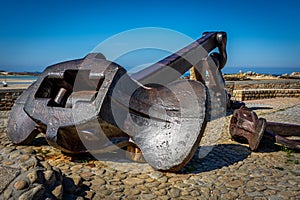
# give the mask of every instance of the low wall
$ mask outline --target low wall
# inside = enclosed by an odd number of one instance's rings
[[[271,98],[284,97],[290,97],[299,98],[300,96],[300,89],[248,89],[246,90],[234,90],[232,95],[233,99],[240,101],[250,100],[261,99]]]
[[[270,98],[283,97],[299,97],[300,85],[300,81],[299,79],[295,80],[293,79],[291,80],[268,80],[246,81],[230,81],[226,82],[226,88],[228,92],[232,95],[232,99],[234,99],[240,101],[258,99]]]
[[[0,111],[10,110],[16,100],[25,89],[1,89],[0,92]]]
[[[226,81],[226,86],[225,86],[229,93],[232,94],[234,90],[238,90],[257,89],[300,89],[300,79],[292,79],[290,80],[264,80],[244,81]]]

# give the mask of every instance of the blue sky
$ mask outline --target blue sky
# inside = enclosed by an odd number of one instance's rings
[[[242,67],[246,66],[269,67],[293,67],[300,68],[300,1],[295,0],[277,1],[263,1],[259,0],[239,1],[188,1],[158,1],[154,0],[148,1],[57,1],[53,0],[33,1],[0,0],[0,70],[15,71],[42,71],[45,67],[58,62],[83,57],[102,41],[120,32],[135,28],[146,27],[162,27],[178,31],[194,39],[200,38],[202,31],[215,30],[225,30],[228,35],[228,54],[229,58],[227,66]]]

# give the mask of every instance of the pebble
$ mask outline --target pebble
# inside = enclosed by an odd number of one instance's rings
[[[14,184],[14,188],[17,190],[22,190],[28,187],[28,183],[27,182],[23,180],[18,180],[20,181],[16,181]]]
[[[126,178],[128,179],[124,179],[123,182],[124,184],[130,186],[131,187],[137,185],[142,185],[145,181],[143,179],[135,178]]]
[[[176,198],[180,196],[180,194],[181,190],[177,188],[172,188],[169,190],[169,194],[171,198]]]
[[[225,185],[226,187],[235,188],[241,187],[243,185],[243,181],[239,180],[233,180],[235,181],[226,182]]]
[[[56,186],[55,188],[51,193],[58,199],[62,199],[63,193],[63,186],[61,185]]]

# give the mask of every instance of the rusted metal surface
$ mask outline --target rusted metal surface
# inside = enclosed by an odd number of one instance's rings
[[[194,65],[197,65],[200,70],[204,63],[208,66],[213,64],[218,66],[218,72],[225,64],[227,59],[226,48],[226,32],[209,32],[197,41],[157,63],[137,73],[130,77],[122,67],[113,62],[106,60],[102,54],[89,54],[86,58],[61,63],[48,67],[39,78],[19,99],[13,109],[8,126],[8,135],[14,143],[30,142],[35,136],[36,124],[45,131],[45,136],[49,144],[66,152],[75,154],[88,152],[99,153],[109,150],[113,145],[118,148],[129,146],[140,149],[144,160],[157,170],[178,171],[192,158],[198,146],[205,128],[212,104],[209,99],[205,82],[177,79]],[[20,121],[16,121],[19,110],[24,117]],[[220,53],[207,54],[215,48],[219,49]],[[219,85],[217,81],[211,80],[210,84]],[[24,125],[26,130],[23,134],[20,127]],[[211,78],[216,73],[211,71]],[[218,97],[222,100],[223,96]]]
[[[233,139],[237,140],[246,139],[249,144],[249,146],[251,150],[255,150],[257,149],[262,138],[264,132],[266,128],[266,120],[262,118],[258,119],[256,113],[251,111],[247,108],[243,107],[239,109],[234,111],[233,115],[230,122],[230,133]]]
[[[16,144],[30,144],[32,140],[39,132],[37,128],[36,127],[36,123],[26,114],[24,110],[24,106],[28,97],[31,93],[35,83],[32,85],[19,96],[14,105],[8,120],[7,133],[8,136],[11,141]]]
[[[203,61],[201,60],[208,57],[210,52],[216,48],[218,48],[220,52],[211,54],[214,58],[215,63],[220,70],[224,67],[227,60],[226,46],[227,42],[227,36],[225,32],[205,32],[202,37],[186,47],[158,62],[136,73],[131,76],[133,79],[138,81],[143,84],[154,82],[160,81],[166,84],[176,80],[183,74],[188,71],[192,67],[198,65]]]
[[[271,141],[293,149],[300,149],[300,142],[296,140],[292,140],[286,137],[293,136],[300,136],[300,125],[279,123],[273,122],[268,122],[263,118],[258,118],[255,112],[251,111],[247,107],[242,107],[241,109],[235,110],[231,119],[230,124],[230,133],[233,139],[240,141],[246,140],[249,144],[250,150],[256,151],[261,141],[262,137],[268,138]]]

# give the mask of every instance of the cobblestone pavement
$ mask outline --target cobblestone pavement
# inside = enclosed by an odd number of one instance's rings
[[[49,199],[62,198],[61,194],[66,199],[199,199],[300,199],[300,153],[266,142],[259,147],[257,152],[251,152],[246,144],[242,144],[232,141],[228,132],[230,113],[222,119],[208,123],[205,135],[196,154],[189,164],[178,173],[168,173],[155,171],[146,163],[133,163],[122,157],[123,151],[107,154],[100,160],[96,160],[91,157],[71,157],[47,145],[42,136],[35,139],[32,146],[13,146],[6,137],[5,129],[9,112],[0,112],[1,117],[0,124],[1,139],[0,152],[1,166],[6,167],[15,167],[17,163],[26,161],[25,156],[36,159],[41,165],[45,184],[49,184],[49,170],[56,174],[56,181],[52,183],[52,191],[48,195]],[[300,124],[300,99],[284,99],[260,100],[247,101],[246,105],[257,113],[259,117],[263,117],[270,121]],[[32,184],[30,180],[19,177],[18,184],[14,183],[10,196],[24,194]],[[60,171],[62,172],[62,183],[58,182]],[[27,168],[24,173],[29,173]],[[22,155],[23,161],[19,161]],[[116,156],[117,161],[113,160]]]

